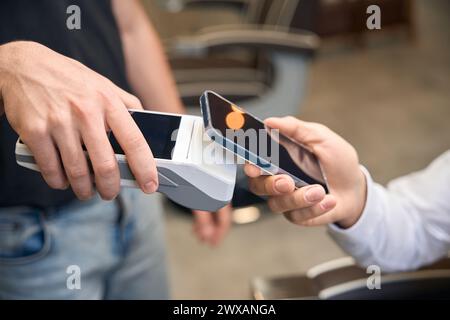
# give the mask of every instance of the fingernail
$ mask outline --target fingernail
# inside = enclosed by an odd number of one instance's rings
[[[330,198],[325,198],[327,199],[323,199],[325,200],[320,204],[321,206],[324,210],[328,210],[332,209],[335,205],[335,200]]]
[[[148,193],[152,193],[156,191],[157,189],[157,184],[153,181],[150,182],[144,185],[144,192]]]
[[[311,203],[312,203],[316,202],[320,200],[324,197],[325,193],[322,187],[312,187],[306,191],[305,196],[306,200]]]
[[[290,190],[290,186],[289,182],[285,179],[283,178],[281,178],[275,181],[275,189],[279,192],[283,193],[291,191]]]

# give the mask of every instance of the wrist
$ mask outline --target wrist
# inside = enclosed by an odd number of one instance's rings
[[[366,202],[367,194],[367,185],[366,176],[360,168],[359,173],[357,181],[355,184],[355,188],[353,193],[352,198],[349,202],[352,206],[348,210],[348,215],[344,218],[336,222],[338,226],[344,229],[347,229],[353,226],[360,218],[364,210]]]
[[[12,77],[21,63],[21,49],[25,43],[25,45],[29,44],[32,42],[22,41],[15,41],[0,45],[0,115],[4,114],[5,108],[4,104],[6,92],[8,85],[11,81]]]
[[[20,49],[22,45],[26,41],[15,41],[0,45],[0,117],[5,113],[5,102],[7,90],[9,85],[12,81],[12,77],[15,71],[18,67],[20,63]]]
[[[15,66],[13,65],[17,63],[17,61],[11,61],[17,58],[15,51],[16,43],[12,42],[10,43],[4,44],[0,46],[0,90],[1,96],[0,94],[0,99],[2,99],[5,88],[12,70],[11,66]]]
[[[15,41],[0,45],[0,76],[1,74],[0,83],[3,81],[4,77],[11,74],[21,66],[26,59],[27,55],[33,54],[32,50],[39,44],[35,42],[29,41]],[[3,84],[6,82],[4,80]]]
[[[9,73],[10,69],[11,61],[11,57],[14,57],[14,51],[12,54],[11,51],[15,49],[16,45],[17,42],[11,42],[1,45],[0,46],[0,85],[4,84],[4,80],[6,75]]]

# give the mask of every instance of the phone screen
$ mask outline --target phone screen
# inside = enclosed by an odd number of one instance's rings
[[[181,120],[181,116],[176,116],[142,112],[134,111],[129,112],[136,123],[150,147],[153,154],[154,158],[172,160],[172,153],[176,143],[176,133],[174,134],[175,130],[179,129]],[[124,154],[124,153],[118,142],[112,133],[110,133],[110,141],[114,151],[117,154]]]
[[[263,122],[222,98],[212,93],[207,93],[207,99],[209,107],[209,112],[211,124],[213,128],[219,131],[222,136],[226,137],[234,143],[257,155],[258,160],[256,164],[265,170],[265,165],[273,165],[281,170],[271,173],[287,173],[295,177],[305,184],[319,184],[323,186],[327,189],[326,182],[324,177],[318,160],[314,154],[301,145],[283,135],[273,131],[266,127]],[[245,139],[240,139],[239,134],[248,132],[248,130],[256,131],[255,135],[246,135]],[[256,137],[257,141],[255,145],[255,142],[252,149],[250,137]],[[235,132],[239,130],[238,134],[229,134],[229,132]],[[246,155],[246,160],[249,160]]]

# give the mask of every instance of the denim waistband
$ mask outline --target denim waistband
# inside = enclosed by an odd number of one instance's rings
[[[76,200],[64,205],[47,207],[23,206],[4,207],[0,207],[0,215],[9,215],[31,213],[40,213],[47,217],[51,217],[56,215],[60,212],[66,212],[72,209],[77,210],[94,205],[95,204],[102,200],[97,194],[93,198],[86,201],[80,201]],[[126,214],[125,206],[123,201],[120,195],[114,200],[119,212],[118,218],[118,222],[121,222]]]

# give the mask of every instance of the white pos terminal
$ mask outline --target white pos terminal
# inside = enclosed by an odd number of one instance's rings
[[[216,163],[209,161],[205,162],[203,155],[205,150],[212,142],[205,137],[202,117],[162,113],[158,112],[130,110],[131,115],[143,134],[150,146],[156,161],[159,181],[158,191],[164,194],[173,201],[188,208],[209,211],[215,211],[229,203],[232,199],[236,176],[236,164]],[[119,165],[122,186],[129,187],[138,187],[128,166],[126,156],[112,134],[110,134],[110,140]],[[29,148],[19,139],[15,150],[17,163],[22,166],[37,171],[39,169]]]

